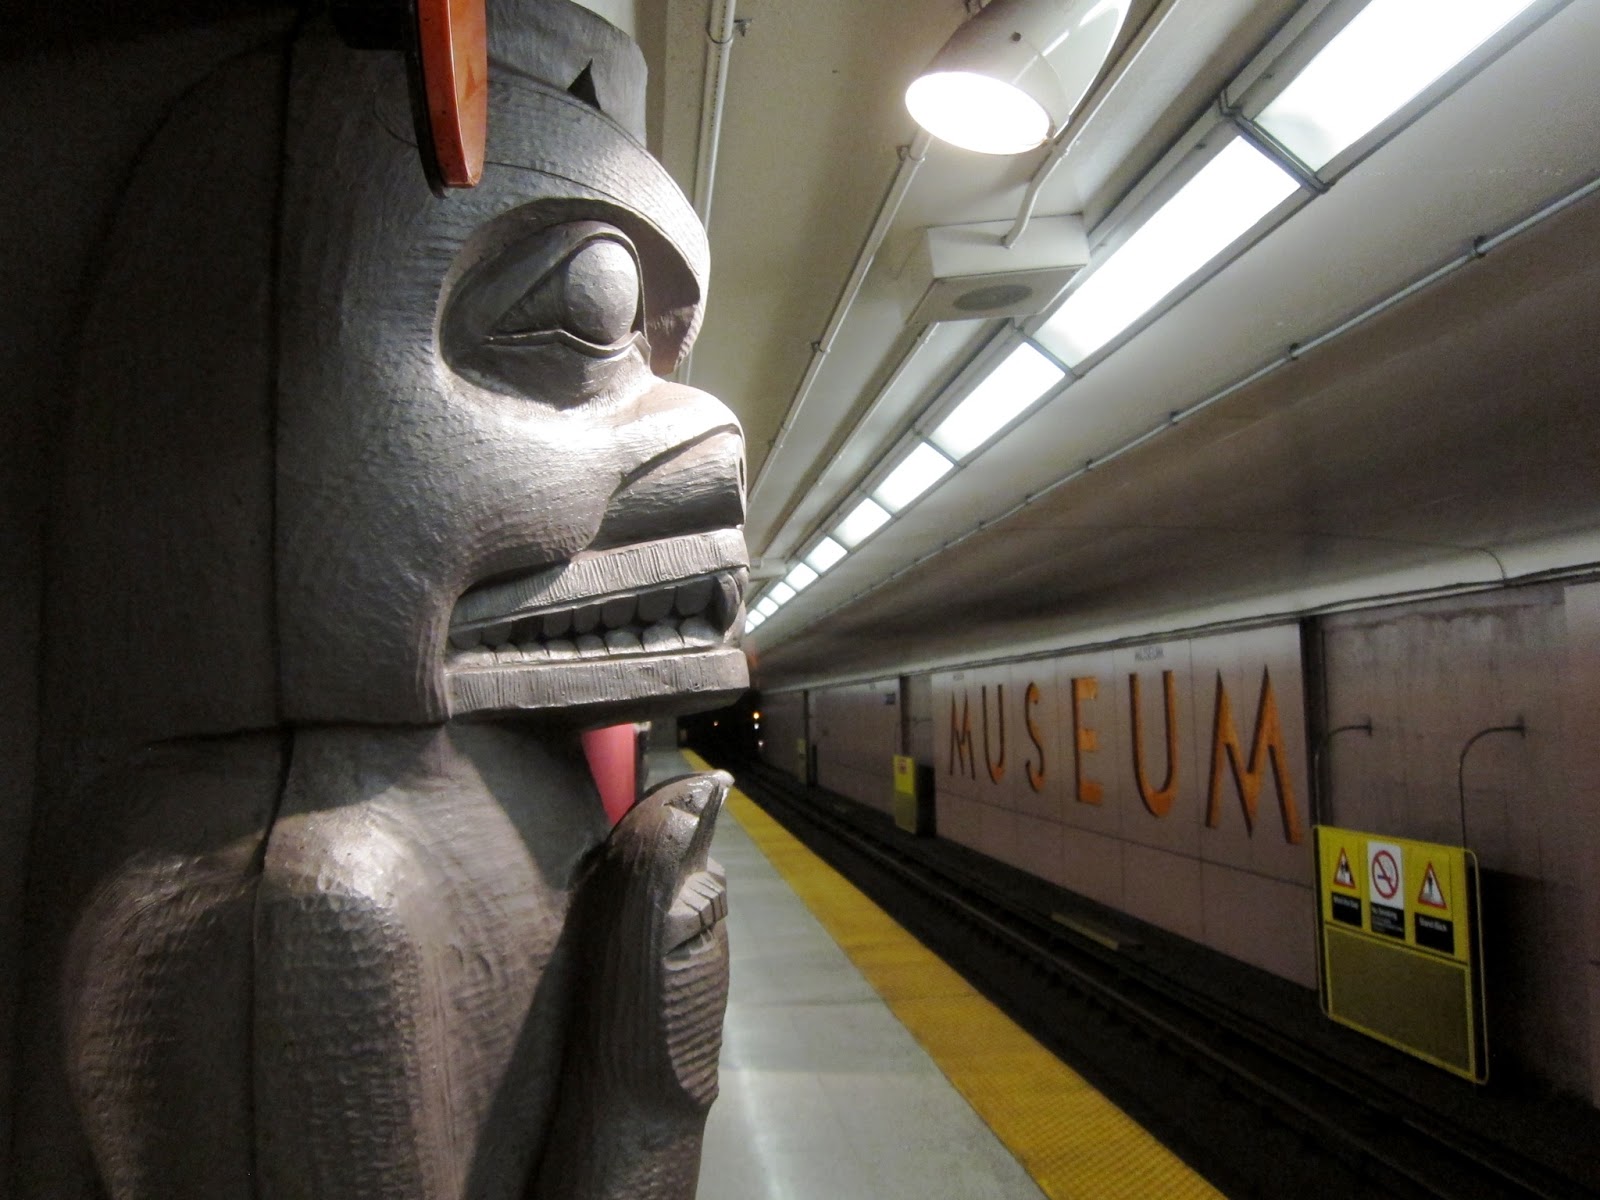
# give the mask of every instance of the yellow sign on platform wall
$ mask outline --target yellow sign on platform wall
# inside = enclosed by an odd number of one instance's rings
[[[1317,832],[1322,919],[1467,963],[1471,961],[1471,947],[1467,932],[1465,902],[1468,887],[1467,852],[1459,847],[1321,826]]]
[[[1483,1079],[1485,1052],[1483,1037],[1481,975],[1476,931],[1475,858],[1465,848],[1319,825],[1316,834],[1324,999],[1330,1017],[1469,1078]]]
[[[916,793],[915,780],[915,762],[914,757],[893,755],[894,789],[897,796],[914,797]]]

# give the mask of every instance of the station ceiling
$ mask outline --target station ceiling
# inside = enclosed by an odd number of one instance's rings
[[[1600,562],[1600,413],[1600,197],[1580,193],[1600,172],[1600,2],[1539,5],[1529,26],[1316,194],[1046,400],[746,636],[761,687],[776,688],[1159,633],[1576,570]],[[752,486],[747,534],[760,583],[786,574],[882,474],[950,384],[1018,328],[1012,319],[914,322],[919,251],[927,228],[1015,218],[1046,151],[995,159],[932,142],[923,154],[901,94],[968,13],[963,1],[637,0],[635,32],[651,61],[653,146],[688,192],[705,194],[707,30],[734,19],[709,203],[713,290],[687,379],[727,401],[745,426]],[[1038,194],[1034,217],[1081,216],[1095,266],[1114,247],[1144,191],[1207,135],[1221,93],[1325,4],[1278,0],[1142,0],[1091,97],[1067,128],[1065,154]]]

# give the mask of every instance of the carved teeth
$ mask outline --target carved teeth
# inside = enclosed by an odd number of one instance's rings
[[[704,610],[711,600],[714,582],[708,577],[680,584],[676,590],[675,601],[676,612],[684,616],[692,616]]]
[[[676,590],[668,588],[655,590],[638,597],[637,608],[637,619],[642,625],[650,626],[660,621],[672,611]]]
[[[658,623],[645,630],[642,640],[643,649],[650,652],[658,652],[682,649],[684,645],[683,637],[674,626],[664,623]]]
[[[725,645],[743,610],[742,598],[748,575],[742,568],[668,584],[642,592],[599,597],[569,607],[542,612],[522,612],[449,630],[450,662],[454,668],[536,664],[584,659],[637,656],[707,649]]]
[[[721,640],[721,633],[708,621],[700,617],[689,617],[682,622],[680,629],[686,645],[696,642],[711,644]]]
[[[637,653],[642,651],[643,647],[640,637],[628,630],[612,630],[605,634],[604,643],[608,651],[615,653]]]
[[[637,597],[633,595],[625,595],[605,601],[601,607],[601,625],[608,630],[616,630],[621,629],[633,621],[637,607]]]
[[[731,626],[739,613],[743,591],[743,581],[730,574],[721,574],[715,579],[716,588],[712,616],[714,623],[724,628]],[[747,572],[740,572],[742,576]]]

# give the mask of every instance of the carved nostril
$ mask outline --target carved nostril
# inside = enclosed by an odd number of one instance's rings
[[[744,517],[742,477],[742,437],[734,431],[722,427],[651,460],[625,479],[611,499],[592,547],[597,549],[742,525]]]
[[[744,519],[743,436],[732,413],[714,397],[689,387],[656,379],[618,417],[615,446],[632,460],[616,463],[621,470],[590,548],[599,549],[742,526]]]

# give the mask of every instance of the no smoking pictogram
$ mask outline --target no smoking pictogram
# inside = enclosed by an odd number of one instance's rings
[[[1367,848],[1369,889],[1373,903],[1391,905],[1396,908],[1403,908],[1405,901],[1400,898],[1404,888],[1401,847],[1392,843],[1368,842]]]
[[[1387,851],[1381,851],[1374,856],[1372,868],[1373,887],[1383,899],[1392,899],[1397,895],[1399,888],[1399,869],[1394,857]]]

